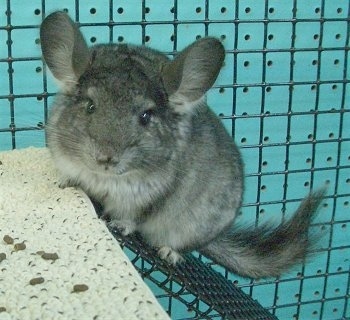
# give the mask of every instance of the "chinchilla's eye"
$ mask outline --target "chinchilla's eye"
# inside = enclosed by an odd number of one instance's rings
[[[142,112],[139,117],[139,121],[142,126],[145,126],[149,124],[151,120],[153,115],[154,115],[154,111],[151,109],[150,109]]]
[[[95,112],[96,108],[94,103],[92,102],[94,101],[89,100],[86,104],[86,112],[89,114],[91,114]]]

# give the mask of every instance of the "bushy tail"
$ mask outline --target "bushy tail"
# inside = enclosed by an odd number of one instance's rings
[[[257,278],[273,277],[278,276],[293,265],[302,261],[308,254],[313,241],[312,236],[309,239],[308,230],[311,221],[324,195],[325,189],[311,194],[306,198],[303,201],[292,218],[276,227],[268,224],[255,228],[234,227],[226,233],[221,235],[199,251],[230,270],[242,276]]]

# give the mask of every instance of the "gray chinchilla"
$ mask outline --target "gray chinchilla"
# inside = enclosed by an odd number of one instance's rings
[[[171,263],[181,262],[181,253],[196,249],[220,264],[241,275],[257,278],[279,275],[292,265],[303,260],[309,251],[308,229],[310,222],[322,199],[323,191],[313,193],[304,200],[293,217],[277,227],[266,225],[257,228],[237,226],[234,222],[242,201],[243,183],[243,165],[239,151],[219,120],[206,104],[204,96],[214,83],[223,64],[225,53],[223,46],[217,39],[209,37],[198,40],[183,50],[172,61],[159,52],[143,46],[109,44],[99,45],[89,48],[75,23],[63,12],[56,12],[46,17],[41,26],[40,35],[44,60],[62,89],[56,98],[47,128],[48,145],[55,163],[62,175],[62,186],[73,185],[79,186],[88,194],[104,205],[105,215],[111,218],[110,225],[118,228],[126,235],[137,230],[149,244],[159,248],[159,255]]]

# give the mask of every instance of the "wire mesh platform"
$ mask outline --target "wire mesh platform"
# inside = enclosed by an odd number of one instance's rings
[[[185,262],[175,266],[170,266],[159,258],[155,250],[144,243],[139,235],[132,235],[125,238],[115,230],[111,231],[124,249],[132,250],[128,252],[130,259],[143,278],[146,278],[155,284],[166,293],[170,294],[173,299],[177,299],[188,312],[188,319],[267,319],[278,319],[270,313],[248,295],[244,293],[220,274],[211,269],[210,266],[206,265],[197,258],[190,254],[184,256]],[[159,272],[161,272],[166,279],[160,280]],[[173,289],[176,284],[176,290]],[[168,310],[170,314],[172,310]]]

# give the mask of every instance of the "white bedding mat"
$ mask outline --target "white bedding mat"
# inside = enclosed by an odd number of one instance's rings
[[[102,221],[98,219],[90,201],[82,192],[73,188],[59,189],[58,184],[58,174],[54,168],[47,149],[28,148],[28,149],[0,152],[0,319],[112,319],[170,319],[136,271]]]

